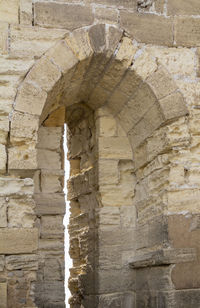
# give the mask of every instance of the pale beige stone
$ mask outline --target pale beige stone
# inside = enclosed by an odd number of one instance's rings
[[[66,30],[58,29],[53,29],[51,30],[35,26],[33,27],[22,25],[11,25],[10,32],[10,53],[13,57],[22,58],[38,58],[42,56],[50,47],[54,46],[55,42],[60,39],[66,34]],[[28,0],[22,0],[25,1],[30,1]],[[32,19],[32,14],[31,17]]]
[[[3,254],[12,254],[27,253],[31,253],[37,250],[38,246],[38,229],[34,228],[4,228],[0,230],[0,253]]]
[[[32,255],[22,255],[16,256],[18,255],[8,256],[6,258],[6,268],[10,271],[23,269],[24,270],[37,270],[38,268],[38,256],[34,254],[30,254]]]
[[[52,112],[44,123],[44,126],[47,127],[63,127],[63,126],[65,122],[65,107],[63,106],[59,108]]]
[[[41,221],[41,237],[44,238],[50,238],[48,239],[55,238],[62,238],[64,235],[63,216],[57,215],[53,216],[42,216]]]
[[[95,10],[95,18],[100,22],[110,24],[117,24],[118,22],[118,11],[115,9],[110,9],[101,7],[97,7]]]
[[[7,203],[4,197],[3,199],[1,196],[0,201],[0,225],[1,229],[3,227],[7,227]]]
[[[96,123],[98,132],[99,137],[100,136],[107,136],[109,137],[116,136],[117,132],[117,125],[116,120],[112,117],[101,117],[99,118],[98,118]]]
[[[127,37],[124,37],[122,40],[121,45],[120,43],[119,49],[116,55],[116,59],[123,62],[128,66],[130,65],[135,54],[137,50],[137,47],[133,45],[133,43],[131,39]]]
[[[3,54],[7,54],[8,50],[8,25],[9,24],[1,22],[3,23],[0,23],[0,53]]]
[[[37,146],[34,144],[26,144],[28,145],[23,145],[12,147],[9,149],[8,154],[8,168],[11,169],[25,169],[23,170],[30,169],[35,169],[38,167],[37,158],[37,152],[35,148]]]
[[[42,57],[34,66],[30,71],[28,75],[26,80],[30,82],[31,83],[35,83],[40,86],[43,90],[48,91],[50,91],[58,80],[61,78],[61,72],[56,65],[51,62],[47,57]]]
[[[187,1],[183,0],[179,0],[173,1],[174,0],[169,0],[168,3],[168,14],[171,15],[200,15],[200,9],[198,0]]]
[[[191,189],[179,190],[175,188],[175,190],[173,191],[169,191],[167,195],[168,201],[168,211],[171,213],[180,213],[184,211],[190,211],[190,213],[198,213],[199,211],[199,207],[200,203],[199,202],[199,198],[200,194],[198,189]],[[190,207],[188,209],[188,203],[190,203]]]
[[[35,216],[34,210],[35,206],[34,200],[30,198],[23,198],[25,199],[20,198],[18,199],[10,198],[8,202],[7,203],[8,226],[8,227],[13,228],[34,228]]]
[[[177,46],[181,46],[192,47],[199,46],[200,33],[199,32],[200,19],[191,17],[187,16],[189,17],[175,17],[174,36],[175,42]]]
[[[161,108],[165,118],[167,120],[185,115],[189,112],[188,111],[183,97],[181,93],[180,92],[176,92],[164,98],[159,101]]]
[[[44,169],[61,169],[61,158],[59,153],[49,150],[38,149],[37,153],[38,167]]]
[[[60,194],[63,190],[63,184],[62,186],[63,181],[64,171],[61,170],[60,172],[53,172],[50,170],[51,171],[42,170],[41,175],[41,188],[43,193],[56,193],[60,192]]]
[[[0,19],[1,21],[5,21],[11,23],[18,23],[18,14],[19,4],[19,0],[10,0],[8,6],[8,2],[5,0],[1,0],[0,5]]]
[[[1,177],[0,180],[0,195],[5,196],[14,195],[12,194],[23,195],[32,195],[33,193],[33,181],[31,178],[19,179],[6,176],[7,177]]]
[[[1,307],[3,308],[7,308],[7,283],[2,282],[1,284],[0,282],[0,291]]]
[[[98,163],[98,173],[99,185],[117,184],[119,181],[119,176],[118,167],[119,161],[117,160],[105,159],[101,159],[101,156]]]
[[[5,145],[0,144],[0,170],[1,174],[3,171],[3,174],[6,170],[7,159],[7,155]]]
[[[34,63],[32,60],[28,60],[22,59],[24,60],[19,59],[15,59],[5,58],[0,57],[0,74],[3,75],[20,75],[24,76],[33,64]]]
[[[132,153],[130,145],[128,139],[123,137],[100,137],[99,140],[99,154],[101,158],[112,159],[132,159]]]
[[[153,57],[147,49],[143,49],[145,50],[141,50],[140,49],[141,53],[138,57],[137,56],[132,67],[133,70],[144,80],[157,70],[157,66],[156,59]]]
[[[33,83],[29,81],[27,82],[25,81],[19,89],[18,94],[16,100],[16,104],[15,109],[22,112],[26,112],[31,114],[40,115],[44,106],[47,97],[47,93],[40,88],[40,87]]]
[[[179,165],[172,165],[170,169],[169,179],[170,183],[174,183],[178,185],[183,185],[185,180],[185,171],[183,166]]]
[[[147,82],[151,87],[157,98],[160,99],[175,91],[177,89],[177,85],[175,83],[172,79],[170,75],[167,71],[167,70],[162,67],[159,67],[156,72],[155,71],[152,75],[148,77]]]
[[[37,148],[53,150],[60,150],[62,145],[63,132],[63,128],[61,127],[45,127],[41,126],[39,129],[38,134],[38,139]]]
[[[33,141],[37,141],[37,134],[39,123],[39,118],[36,116],[21,113],[17,112],[14,112],[12,116],[11,126],[11,130],[10,139],[12,144],[23,142],[27,142],[28,139]]]
[[[20,24],[27,25],[32,25],[32,1],[30,0],[20,0]]]
[[[74,55],[72,51],[67,45],[65,41],[62,41],[60,42],[46,53],[46,56],[50,58],[55,64],[59,66],[62,72],[65,73],[67,72],[75,66],[78,62],[78,58]]]

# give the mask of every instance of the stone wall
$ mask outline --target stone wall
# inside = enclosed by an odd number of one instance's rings
[[[155,308],[198,307],[200,302],[199,261],[199,132],[199,104],[200,88],[199,84],[200,8],[198,1],[172,0],[112,0],[48,1],[14,0],[9,1],[1,0],[0,5],[0,260],[0,295],[2,308],[41,308],[64,307],[64,241],[63,216],[65,212],[64,181],[63,124],[68,124],[68,157],[71,169],[68,190],[71,215],[69,228],[70,238],[70,254],[73,260],[69,285],[72,295],[70,302],[71,308],[110,307],[137,308],[150,307]]]

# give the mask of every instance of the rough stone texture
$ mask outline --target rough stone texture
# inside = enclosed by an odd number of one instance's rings
[[[119,307],[129,308],[156,307],[174,308],[181,307],[198,307],[200,290],[199,255],[199,220],[200,141],[199,98],[200,94],[199,69],[199,9],[197,1],[129,0],[41,1],[24,0],[7,2],[2,0],[0,4],[0,145],[0,296],[3,307],[11,308],[64,307],[64,234],[62,222],[65,211],[65,203],[63,190],[64,182],[63,123],[68,124],[68,158],[70,162],[70,178],[68,182],[68,197],[70,201],[70,254],[74,262],[70,271],[69,287],[72,293],[70,308]]]

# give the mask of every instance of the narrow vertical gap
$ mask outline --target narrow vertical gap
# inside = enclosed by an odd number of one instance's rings
[[[66,212],[64,217],[65,235],[65,304],[67,308],[69,308],[70,307],[68,303],[69,298],[71,295],[70,291],[68,287],[68,281],[70,273],[69,269],[72,267],[72,261],[69,255],[69,236],[68,229],[67,227],[69,223],[70,213],[69,202],[67,199],[67,181],[69,178],[69,173],[70,169],[69,162],[67,158],[68,149],[67,146],[67,126],[65,123],[64,126],[63,146],[64,152],[64,166],[65,170],[64,185],[65,201],[66,205]]]

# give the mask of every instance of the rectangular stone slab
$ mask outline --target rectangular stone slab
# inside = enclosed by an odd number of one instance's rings
[[[0,283],[0,307],[3,308],[7,308],[7,283]]]
[[[10,228],[5,228],[0,230],[0,254],[14,254],[27,253],[31,253],[37,250],[38,246],[38,229],[35,228],[31,229],[16,228],[8,229]]]

